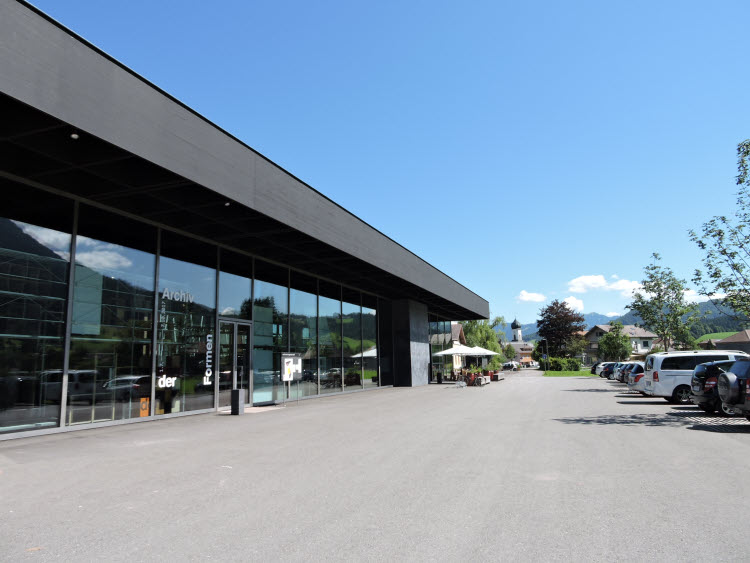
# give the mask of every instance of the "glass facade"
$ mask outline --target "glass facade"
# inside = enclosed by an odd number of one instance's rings
[[[318,315],[317,280],[295,272],[291,272],[290,305],[290,352],[302,355],[302,377],[291,386],[292,398],[318,395],[318,331],[317,327]]]
[[[81,205],[78,233],[76,242],[69,368],[68,372],[66,425],[150,416],[153,318],[156,256],[156,231],[145,227],[154,236],[143,247],[146,251],[117,244],[118,233],[130,232],[135,225],[126,220]],[[118,225],[113,235],[107,237],[103,224]]]
[[[322,281],[318,284],[320,288],[319,305],[319,369],[320,390],[321,394],[333,393],[342,391],[343,387],[341,333],[342,321],[342,314],[340,294],[341,289],[338,285]]]
[[[342,342],[344,366],[344,389],[362,389],[362,332],[360,294],[349,290],[344,290],[344,301],[342,301]]]
[[[429,317],[429,334],[431,361],[430,376],[430,382],[433,383],[437,382],[439,377],[444,380],[450,377],[455,367],[453,364],[453,356],[438,356],[437,353],[449,348],[452,346],[451,337],[451,322],[441,320],[432,313]]]
[[[362,352],[361,356],[363,384],[365,388],[377,387],[379,384],[378,359],[378,330],[377,307],[377,299],[363,293],[362,298]]]
[[[253,358],[254,371],[253,386],[253,403],[258,404],[269,403],[283,399],[281,381],[281,354],[287,351],[288,333],[288,270],[259,260],[255,264],[255,278],[253,302],[254,345]]]
[[[24,186],[0,215],[0,290],[0,434],[98,423],[134,420],[227,407],[231,388],[247,389],[246,401],[257,405],[393,384],[389,344],[385,348],[387,370],[381,374],[379,336],[380,309],[390,303],[349,288],[228,250],[129,218]],[[281,382],[281,353],[294,353],[302,357],[302,374],[287,388]]]
[[[63,373],[65,320],[71,234],[7,218],[0,218],[0,331],[0,433],[59,426]]]

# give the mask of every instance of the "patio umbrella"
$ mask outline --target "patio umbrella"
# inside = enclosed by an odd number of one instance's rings
[[[458,345],[453,347],[434,354],[432,355],[437,356],[456,355],[463,356],[477,356],[477,351],[470,347],[462,345]]]
[[[488,356],[499,355],[499,353],[485,349],[481,347],[477,346],[476,346],[471,349],[474,350],[474,354],[470,354],[472,355],[481,356]]]

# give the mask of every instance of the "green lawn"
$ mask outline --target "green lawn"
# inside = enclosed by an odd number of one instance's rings
[[[574,371],[545,371],[544,377],[582,377],[580,376],[589,377],[599,377],[596,375],[590,373],[590,370],[586,370]]]
[[[697,342],[703,342],[709,339],[713,339],[717,340],[729,337],[738,333],[735,331],[728,331],[730,332],[725,332],[711,333],[700,336],[697,340]]]

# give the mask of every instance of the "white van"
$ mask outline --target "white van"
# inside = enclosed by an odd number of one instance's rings
[[[691,391],[690,387],[693,371],[698,364],[722,360],[733,360],[750,357],[744,352],[733,350],[697,350],[699,351],[663,352],[650,355],[646,358],[643,381],[645,394],[650,396],[663,397],[668,401],[674,403],[687,404],[691,402]]]

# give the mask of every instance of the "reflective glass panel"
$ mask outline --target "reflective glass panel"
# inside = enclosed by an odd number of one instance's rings
[[[362,389],[362,370],[361,307],[359,304],[343,301],[342,306],[343,357],[344,365],[344,390]],[[350,299],[354,296],[347,296]]]
[[[215,358],[214,339],[216,270],[206,267],[162,256],[159,267],[159,291],[157,368],[156,379],[156,414],[162,414],[214,408],[214,381]]]
[[[320,352],[319,365],[320,389],[321,393],[342,392],[341,306],[341,299],[336,299],[323,295],[323,285],[321,281],[321,294],[319,298],[319,348]],[[336,287],[329,294],[334,294]]]
[[[365,388],[375,387],[379,386],[378,361],[377,326],[376,298],[372,298],[370,302],[367,296],[363,295],[362,320],[362,353],[363,379]]]
[[[62,386],[63,354],[71,236],[66,233],[6,218],[0,218],[0,433],[55,427],[59,425]],[[45,202],[37,203],[44,208]]]
[[[220,316],[251,320],[252,316],[251,298],[252,292],[252,258],[221,249],[221,256],[219,282],[219,304],[218,311]]]
[[[73,308],[68,384],[68,403],[66,424],[73,424],[126,419],[150,415],[155,263],[154,254],[79,235],[76,242]]]
[[[290,292],[290,352],[302,355],[302,375],[299,381],[293,382],[291,386],[291,398],[318,395],[317,360],[317,297],[315,293],[316,285],[315,280],[299,279],[303,276],[292,272],[292,288]],[[304,287],[310,291],[295,288]]]
[[[235,323],[230,323],[220,322],[218,353],[219,398],[218,407],[226,407],[231,405],[231,392],[233,383],[233,379],[235,344]]]
[[[253,404],[269,403],[282,399],[281,372],[281,353],[287,351],[288,295],[288,270],[256,260],[256,277],[254,285],[253,312],[254,337],[253,342]]]

